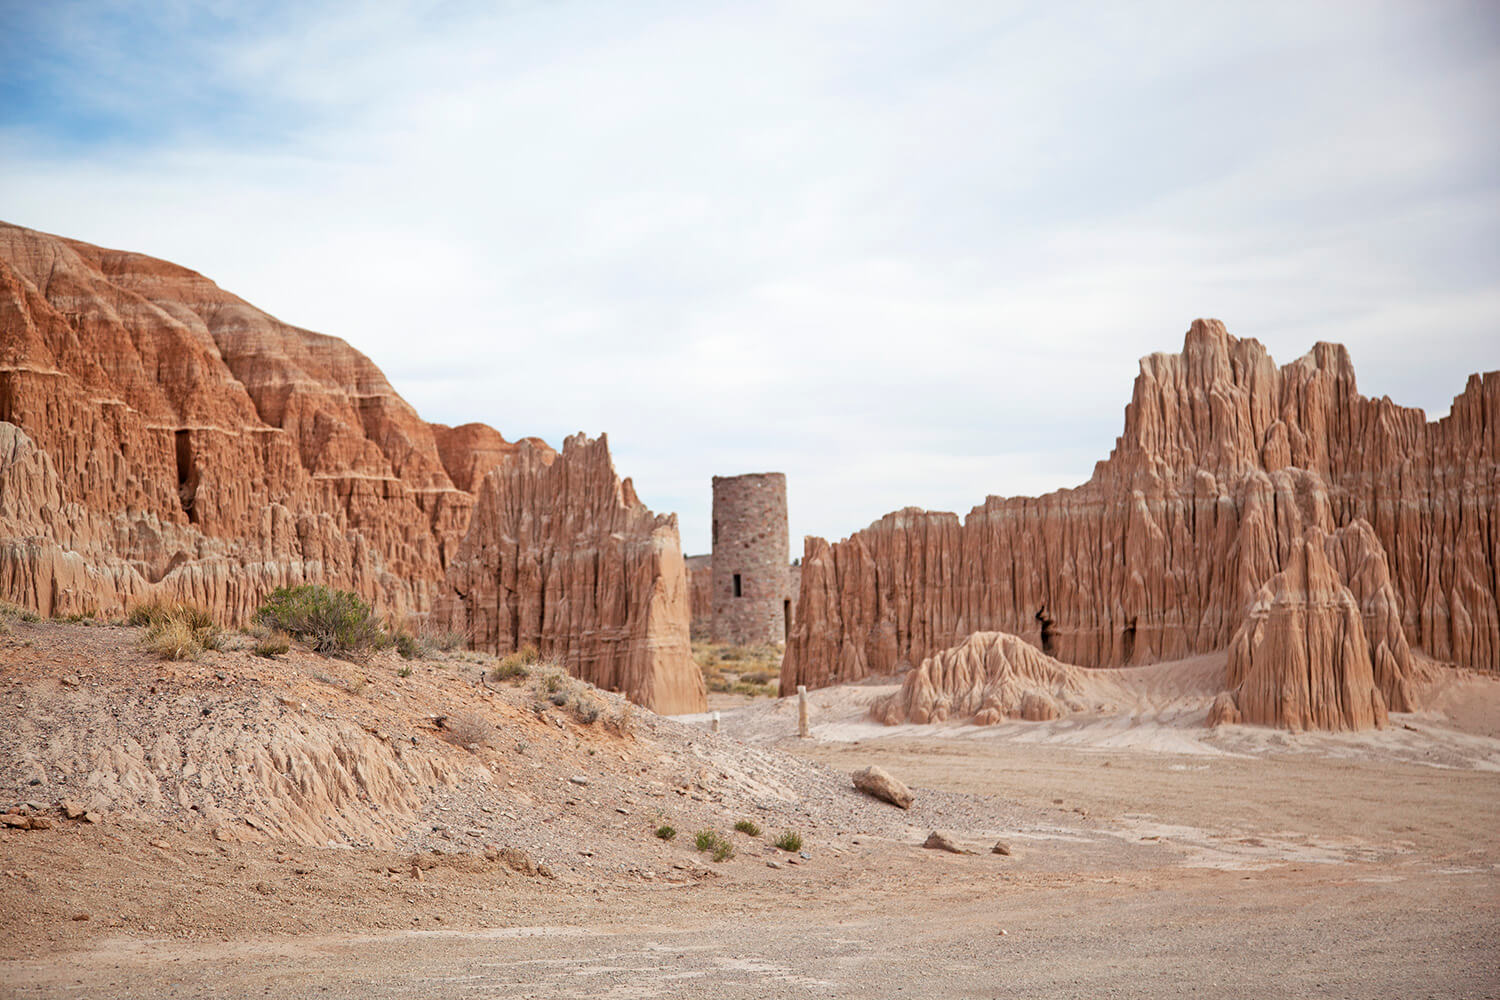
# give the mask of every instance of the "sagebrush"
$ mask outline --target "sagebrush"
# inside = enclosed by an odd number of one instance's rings
[[[256,623],[285,632],[320,653],[351,659],[359,659],[389,647],[393,642],[368,605],[355,594],[318,585],[305,585],[297,587],[280,588],[271,594],[253,617]]]

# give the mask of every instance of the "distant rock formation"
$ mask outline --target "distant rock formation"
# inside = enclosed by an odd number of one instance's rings
[[[446,580],[452,594],[439,602],[438,617],[449,626],[471,634],[476,647],[500,653],[529,645],[566,666],[571,674],[666,712],[702,711],[706,706],[704,681],[692,658],[687,627],[690,598],[674,515],[655,515],[637,499],[630,481],[616,477],[605,439],[567,438],[560,456],[523,443],[511,460],[491,471],[483,481],[468,531],[449,564]]]
[[[1362,519],[1385,568],[1389,592],[1371,584],[1375,564],[1334,562],[1366,615],[1380,620],[1389,657],[1373,653],[1388,668],[1405,643],[1439,659],[1481,669],[1500,667],[1500,512],[1500,372],[1471,376],[1448,416],[1429,424],[1421,411],[1360,396],[1345,348],[1320,342],[1308,355],[1278,369],[1257,341],[1232,338],[1217,320],[1198,320],[1187,332],[1182,353],[1143,358],[1121,438],[1087,483],[1037,498],[990,498],[965,518],[911,508],[890,514],[840,543],[806,539],[799,607],[782,670],[782,693],[906,669],[977,631],[1010,632],[1065,662],[1086,666],[1141,664],[1227,648],[1262,586],[1283,569],[1307,526],[1329,534]]]
[[[1084,669],[1059,662],[1012,634],[980,631],[952,648],[934,654],[906,676],[900,690],[874,702],[870,715],[885,724],[942,722],[952,719],[985,726],[1009,718],[1044,721],[1087,709],[1083,679]]]
[[[540,441],[514,445],[483,424],[453,428],[425,423],[395,391],[374,364],[343,341],[283,324],[180,265],[0,224],[0,500],[0,597],[48,615],[91,613],[114,615],[151,596],[194,601],[227,622],[243,622],[274,587],[317,581],[356,591],[397,621],[422,621],[452,590],[446,570],[462,544],[480,548],[485,540],[469,538],[475,495],[486,477],[524,449],[534,470],[553,455]],[[645,603],[630,614],[639,631],[585,630],[612,651],[589,656],[581,651],[582,633],[565,641],[574,663],[630,658],[638,692],[690,690],[691,676],[641,681],[642,672],[684,670],[674,648],[687,642],[687,611],[670,621],[640,586],[629,593]],[[680,560],[662,559],[663,591],[684,590]],[[676,529],[671,517],[646,526],[642,545]],[[602,442],[586,458],[590,476],[609,461]],[[509,542],[510,559],[533,559],[525,548]]]
[[[1413,707],[1410,687],[1415,671],[1410,650],[1393,609],[1396,601],[1378,543],[1366,522],[1358,521],[1330,535],[1313,526],[1294,541],[1281,569],[1261,587],[1229,645],[1226,680],[1231,690],[1221,693],[1210,712],[1210,724],[1240,721],[1294,730],[1354,731],[1385,726],[1388,710],[1407,711]]]

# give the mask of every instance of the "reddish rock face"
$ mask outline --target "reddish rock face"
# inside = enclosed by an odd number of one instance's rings
[[[702,674],[692,660],[688,632],[690,598],[674,515],[655,516],[636,497],[630,482],[615,476],[604,436],[592,441],[580,434],[568,439],[559,457],[523,443],[513,457],[484,478],[469,530],[447,570],[450,594],[439,602],[438,615],[448,626],[471,634],[475,647],[501,653],[529,645],[565,665],[570,673],[664,712],[704,711],[707,704]]]
[[[1225,679],[1230,689],[1217,696],[1208,723],[1242,722],[1295,730],[1359,730],[1386,726],[1388,710],[1412,711],[1411,685],[1419,673],[1395,611],[1398,603],[1387,572],[1384,555],[1369,524],[1361,520],[1330,534],[1315,526],[1294,540],[1282,568],[1259,589],[1231,641]]]
[[[1283,569],[1307,526],[1332,533],[1361,519],[1373,543],[1357,566],[1333,559],[1366,619],[1378,619],[1390,663],[1413,645],[1436,658],[1485,669],[1500,667],[1500,554],[1500,372],[1472,376],[1447,417],[1429,424],[1421,411],[1359,396],[1348,354],[1338,345],[1320,344],[1304,357],[1278,369],[1257,341],[1235,339],[1218,321],[1197,321],[1188,332],[1182,354],[1145,357],[1116,447],[1085,485],[1035,498],[991,498],[964,518],[910,508],[889,515],[840,543],[806,540],[799,606],[782,671],[782,692],[906,669],[978,631],[1009,631],[1064,662],[1086,666],[1140,664],[1226,648],[1263,585]]]
[[[283,324],[179,265],[0,224],[0,500],[0,597],[50,616],[80,612],[114,615],[153,596],[197,602],[226,622],[244,621],[274,587],[317,581],[356,591],[397,621],[422,621],[453,590],[445,579],[450,561],[468,536],[476,492],[487,474],[507,464],[518,447],[482,424],[451,428],[425,423],[367,358],[340,340]],[[656,608],[637,587],[644,604],[629,617],[635,632],[611,634],[610,644],[629,646],[637,672],[682,670],[680,657],[655,653],[686,641],[687,614]],[[554,453],[539,442],[528,442],[529,469],[546,468]],[[691,679],[638,680],[634,691],[691,687]],[[675,530],[675,519],[645,528],[645,541]],[[506,559],[532,558],[524,545],[511,544]],[[681,574],[681,565],[664,558],[662,572]],[[596,480],[599,454],[589,454],[589,469]],[[607,573],[626,574],[624,561]]]

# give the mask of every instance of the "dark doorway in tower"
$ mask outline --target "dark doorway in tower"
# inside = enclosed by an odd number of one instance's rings
[[[1047,614],[1044,606],[1036,613],[1035,618],[1040,624],[1040,632],[1041,648],[1044,653],[1052,656],[1055,642],[1055,629],[1053,621]]]
[[[741,574],[733,574],[733,595],[736,599],[742,596],[742,589]]]

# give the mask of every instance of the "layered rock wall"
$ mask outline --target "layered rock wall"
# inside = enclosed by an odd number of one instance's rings
[[[836,545],[811,536],[805,541],[800,602],[782,671],[782,692],[905,669],[981,630],[1010,632],[1065,662],[1087,666],[1139,664],[1226,648],[1261,587],[1283,568],[1307,526],[1330,532],[1363,519],[1385,559],[1392,597],[1373,613],[1431,656],[1486,670],[1500,664],[1500,371],[1471,377],[1446,418],[1428,423],[1421,411],[1359,396],[1349,356],[1339,345],[1319,344],[1304,357],[1278,369],[1258,341],[1234,339],[1217,320],[1197,321],[1187,333],[1182,353],[1143,358],[1121,439],[1087,484],[1036,498],[990,498],[965,518],[911,508],[893,513]]]
[[[664,712],[702,711],[706,706],[703,679],[691,656],[688,632],[690,597],[675,515],[655,515],[638,500],[630,482],[616,477],[604,436],[592,441],[579,434],[567,440],[557,458],[524,443],[509,461],[484,478],[469,530],[449,566],[447,580],[452,593],[439,602],[438,617],[449,627],[467,632],[477,648],[502,653],[531,645],[581,678]]]
[[[195,601],[226,622],[243,622],[275,587],[314,581],[356,591],[393,619],[421,621],[451,589],[445,579],[449,563],[468,535],[476,491],[486,475],[508,463],[517,447],[483,425],[449,428],[423,422],[368,359],[341,340],[286,325],[176,264],[0,224],[0,483],[0,597],[47,615],[90,613],[113,615],[152,596]],[[641,627],[687,631],[686,613],[670,623],[641,609]],[[551,451],[538,442],[523,446],[543,466]],[[655,649],[660,637],[648,632],[633,639],[643,649]],[[670,655],[660,669],[681,669]],[[682,572],[666,559],[663,572]]]

